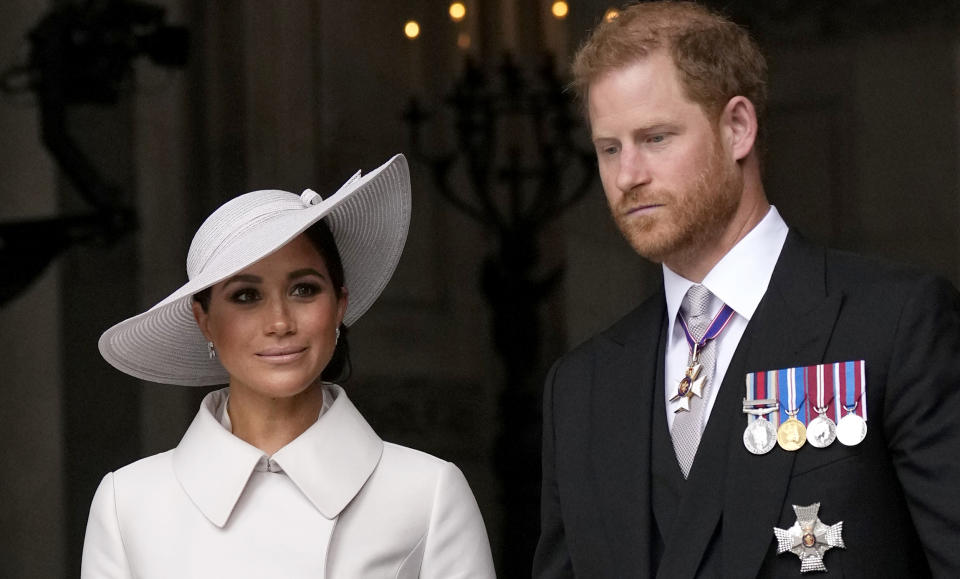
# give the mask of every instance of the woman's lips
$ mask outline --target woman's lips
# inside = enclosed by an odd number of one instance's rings
[[[256,354],[260,359],[266,362],[279,364],[291,362],[299,358],[308,349],[305,347],[279,347],[277,348],[269,348],[261,351]]]

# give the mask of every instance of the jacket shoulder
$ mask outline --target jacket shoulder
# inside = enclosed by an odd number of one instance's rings
[[[863,255],[844,250],[826,248],[824,252],[828,279],[836,281],[852,281],[864,283],[916,283],[922,280],[940,277],[913,265],[898,262],[880,257]]]
[[[654,294],[648,297],[639,305],[624,315],[605,329],[593,335],[570,350],[556,361],[554,368],[592,364],[598,352],[611,345],[622,345],[634,338],[640,333],[658,330],[665,310],[665,303],[662,286]]]
[[[951,282],[941,275],[923,270],[915,266],[880,258],[855,254],[847,251],[829,249],[825,251],[825,275],[828,294],[839,290],[850,296],[865,295],[877,295],[889,302],[899,302],[914,296],[918,291],[944,295],[955,294],[956,290]]]

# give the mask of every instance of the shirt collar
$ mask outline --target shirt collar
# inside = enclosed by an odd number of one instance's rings
[[[351,403],[341,387],[328,384],[333,401],[326,412],[302,434],[275,453],[270,459],[284,470],[279,476],[287,476],[326,519],[334,519],[356,495],[377,466],[384,444]],[[173,454],[174,473],[191,500],[207,519],[220,528],[226,524],[252,473],[265,456],[262,451],[235,436],[220,423],[218,411],[224,408],[228,393],[226,388],[209,393],[204,399],[199,411]]]
[[[788,228],[775,207],[771,206],[764,218],[719,261],[704,278],[702,284],[723,302],[728,305],[739,315],[749,321],[756,310],[767,288],[781,250],[787,236]],[[674,272],[664,265],[663,276],[669,324],[668,335],[672,335],[674,325],[682,301],[687,291],[695,283]]]

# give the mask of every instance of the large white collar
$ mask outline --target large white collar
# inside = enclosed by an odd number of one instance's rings
[[[378,464],[383,448],[383,442],[351,403],[341,387],[327,384],[335,399],[326,412],[302,434],[282,448],[271,457],[326,519],[334,519],[358,493]],[[265,456],[262,451],[235,436],[220,423],[216,414],[228,395],[228,388],[208,393],[197,414],[180,443],[173,452],[173,467],[175,475],[195,506],[215,525],[222,528],[227,522],[257,464]]]

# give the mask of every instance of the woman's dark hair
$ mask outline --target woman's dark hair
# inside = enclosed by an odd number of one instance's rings
[[[345,286],[345,277],[341,257],[334,238],[326,221],[322,219],[304,231],[304,235],[308,238],[324,260],[337,298],[342,297],[342,293]],[[352,372],[352,367],[349,354],[348,329],[342,322],[339,327],[340,334],[331,359],[320,375],[321,380],[331,382],[344,382],[348,380]],[[211,288],[207,287],[193,296],[193,300],[200,304],[204,312],[208,311],[211,298]]]

